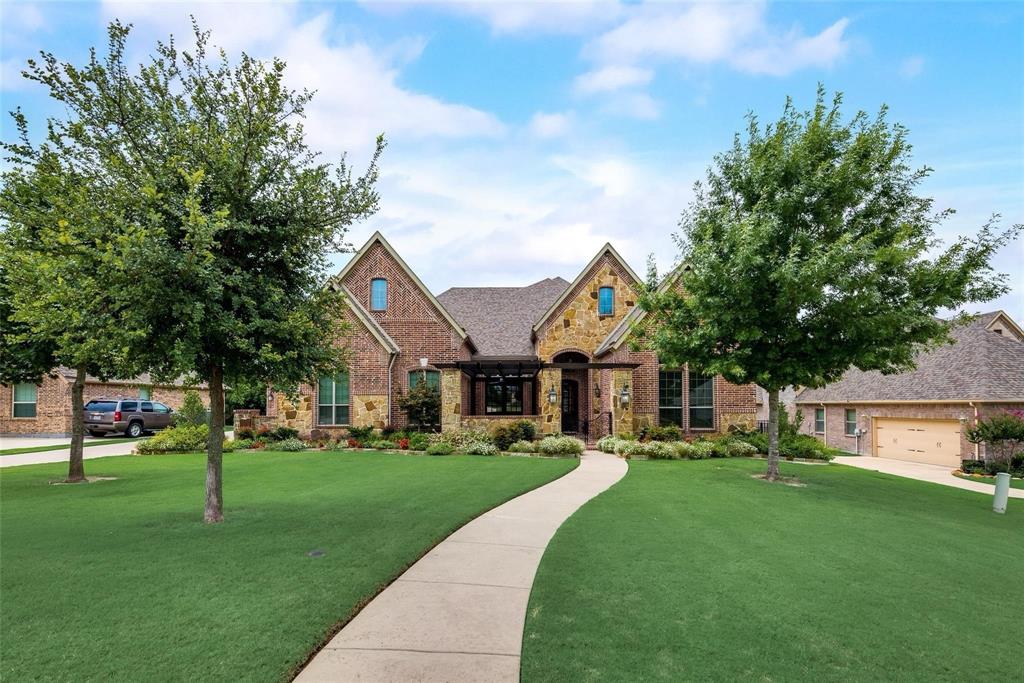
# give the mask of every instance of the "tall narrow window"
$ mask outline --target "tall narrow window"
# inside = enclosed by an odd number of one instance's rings
[[[845,434],[849,436],[856,436],[856,409],[845,409]]]
[[[143,399],[147,400],[151,399],[151,389],[148,387],[140,387],[139,392],[139,397]]]
[[[318,425],[348,425],[350,417],[349,378],[347,371],[331,377],[320,378],[318,385]]]
[[[614,289],[611,287],[599,287],[598,300],[599,315],[612,315],[614,312]]]
[[[815,408],[814,429],[815,433],[823,434],[825,431],[825,408]]]
[[[371,281],[371,310],[376,311],[384,311],[387,309],[388,287],[387,279],[377,278]]]
[[[714,377],[690,372],[689,377],[689,423],[690,429],[714,429]]]
[[[435,370],[414,370],[409,372],[409,388],[412,389],[419,385],[421,381],[426,381],[427,386],[436,391],[440,391],[440,373]]]
[[[27,383],[20,383],[13,386],[13,417],[20,418],[33,418],[37,416],[37,388],[35,384]]]
[[[659,422],[660,426],[675,425],[683,428],[683,372],[676,370],[659,371]]]

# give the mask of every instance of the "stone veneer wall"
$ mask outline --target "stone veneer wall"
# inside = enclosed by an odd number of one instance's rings
[[[627,369],[616,369],[612,371],[611,396],[611,404],[613,427],[613,434],[635,433],[634,415],[632,397],[630,403],[623,405],[620,399],[622,389],[628,384],[632,393],[632,371]]]
[[[441,424],[442,430],[453,429],[458,429],[461,424],[462,384],[462,374],[460,370],[451,368],[441,370]]]
[[[555,434],[561,432],[561,405],[559,400],[553,405],[548,401],[547,394],[550,387],[554,386],[560,397],[561,393],[562,370],[558,368],[541,369],[538,375],[538,381],[540,385],[540,394],[538,410],[541,418],[541,434]]]
[[[387,424],[387,395],[356,395],[351,397],[350,416],[351,424],[355,426],[372,426],[382,430]]]
[[[537,353],[542,360],[548,361],[559,352],[570,349],[579,349],[591,356],[611,331],[635,304],[636,295],[631,277],[621,269],[613,259],[606,255],[594,268],[592,276],[578,285],[538,332]],[[598,290],[604,286],[614,287],[614,306],[612,315],[602,316],[598,314]]]

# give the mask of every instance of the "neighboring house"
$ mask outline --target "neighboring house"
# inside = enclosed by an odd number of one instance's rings
[[[645,425],[676,424],[689,433],[715,432],[735,423],[753,427],[756,407],[753,385],[735,386],[718,377],[703,377],[684,368],[660,368],[654,353],[629,349],[629,321],[643,317],[635,306],[639,278],[610,244],[604,246],[571,284],[560,278],[549,278],[524,287],[456,287],[435,297],[382,236],[376,232],[332,281],[332,286],[345,293],[349,301],[347,342],[352,351],[349,372],[319,379],[317,386],[302,386],[295,403],[282,393],[268,394],[268,422],[295,427],[303,434],[340,432],[350,425],[405,426],[407,420],[396,400],[419,380],[441,389],[441,427],[486,427],[523,418],[535,423],[540,433],[572,433],[593,441],[608,433],[635,432]]]
[[[56,369],[51,376],[45,376],[39,384],[25,383],[14,385],[0,385],[0,435],[68,436],[72,432],[72,413],[71,392],[75,377],[75,370],[62,367]],[[189,387],[178,381],[167,383],[156,383],[146,374],[131,380],[101,380],[91,376],[87,377],[84,389],[84,401],[102,397],[138,397],[162,403],[174,409],[180,408],[185,392]],[[194,387],[203,398],[204,403],[208,405],[208,393],[204,385]]]
[[[914,371],[893,375],[851,369],[840,381],[819,389],[804,389],[795,399],[804,416],[803,431],[813,434],[831,446],[867,455],[958,467],[962,459],[976,459],[982,454],[977,447],[966,440],[965,431],[980,418],[986,418],[1010,408],[1024,408],[1024,331],[1003,311],[980,315],[968,324],[956,327],[950,332],[956,343],[919,354]]]
[[[795,400],[798,390],[791,385],[779,391],[779,397],[780,407],[786,410],[791,417],[795,415]],[[759,423],[762,422],[766,423],[769,419],[768,392],[759,386],[756,389],[757,411],[757,419]]]

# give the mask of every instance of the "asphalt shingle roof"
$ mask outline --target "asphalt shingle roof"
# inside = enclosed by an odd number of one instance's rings
[[[570,285],[567,281],[559,277],[545,279],[524,287],[453,287],[437,296],[438,300],[467,332],[482,356],[535,356],[532,339],[532,328],[535,322],[563,292]]]
[[[956,343],[918,354],[916,370],[895,375],[884,375],[876,371],[849,370],[841,380],[820,389],[806,389],[796,397],[797,403],[828,402],[914,401],[1024,400],[1024,343],[1011,336],[1001,335],[987,328],[1000,313],[994,312],[979,316],[970,323],[950,330]]]

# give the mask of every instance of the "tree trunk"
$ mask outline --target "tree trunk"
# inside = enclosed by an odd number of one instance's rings
[[[204,522],[209,523],[223,522],[222,467],[224,428],[224,407],[223,368],[215,365],[211,367],[208,384],[209,385],[210,409],[209,432],[207,447],[207,468],[206,477]]]
[[[76,376],[72,388],[72,435],[67,482],[81,482],[86,481],[84,470],[83,450],[84,438],[84,387],[86,376],[86,370],[84,366],[78,366],[76,370]]]
[[[771,389],[768,393],[769,410],[768,419],[768,466],[766,477],[767,481],[776,481],[779,477],[779,393],[779,389]]]

